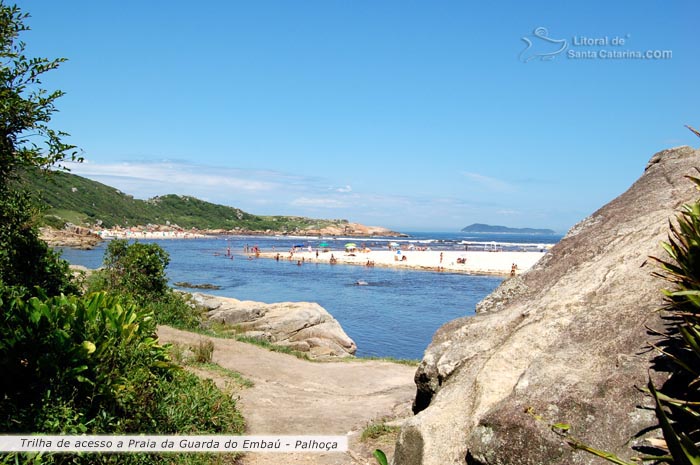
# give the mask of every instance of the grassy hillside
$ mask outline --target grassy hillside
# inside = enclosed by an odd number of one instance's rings
[[[230,229],[239,228],[252,231],[264,231],[291,232],[304,229],[346,224],[348,220],[322,220],[300,217],[278,216],[261,216],[250,214],[239,209],[207,202],[190,196],[166,195],[146,200],[139,200],[114,188],[70,173],[56,172],[47,177],[38,173],[26,173],[23,179],[28,189],[36,194],[39,199],[48,205],[48,210],[44,214],[45,224],[61,228],[66,221],[78,225],[90,225],[101,224],[105,227],[156,224],[175,224],[183,228],[216,229]]]

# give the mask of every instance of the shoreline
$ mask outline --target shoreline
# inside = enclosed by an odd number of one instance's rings
[[[145,239],[149,240],[160,239],[188,239],[211,238],[215,235],[198,232],[182,231],[177,230],[169,231],[142,231],[120,230],[101,230],[96,232],[97,235],[104,240],[119,239]]]
[[[307,251],[292,252],[262,252],[250,255],[260,258],[295,262],[300,266],[310,263],[336,264],[440,272],[461,273],[465,274],[510,276],[513,264],[517,266],[514,271],[516,276],[528,270],[547,253],[544,252],[499,251],[495,252],[483,251],[441,251],[437,250],[415,251],[392,251],[388,250],[350,253],[341,251]],[[335,263],[331,263],[331,257],[335,259]]]
[[[201,238],[232,237],[252,237],[271,238],[276,237],[294,239],[294,238],[305,239],[321,240],[325,238],[330,239],[338,239],[347,238],[371,240],[375,239],[398,240],[407,238],[411,236],[400,233],[396,235],[367,235],[348,233],[339,235],[329,234],[305,234],[301,232],[286,233],[278,231],[242,231],[198,229],[194,230],[143,230],[121,229],[101,229],[92,232],[104,240],[117,239],[188,239]]]

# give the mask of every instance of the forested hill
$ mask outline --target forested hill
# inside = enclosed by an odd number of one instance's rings
[[[35,172],[24,174],[23,179],[28,189],[49,206],[48,210],[43,213],[44,221],[47,225],[60,228],[67,222],[79,225],[94,225],[99,224],[107,228],[118,226],[126,227],[146,224],[177,225],[183,228],[214,229],[261,231],[289,232],[311,228],[319,229],[331,226],[339,227],[348,224],[348,220],[321,220],[302,217],[286,216],[260,216],[251,214],[236,208],[211,203],[189,196],[165,195],[146,200],[139,200],[107,185],[65,172],[52,172],[48,177]]]
[[[512,228],[504,226],[491,225],[475,223],[464,228],[460,231],[471,233],[509,233],[532,234],[555,234],[555,231],[548,229],[520,228]]]

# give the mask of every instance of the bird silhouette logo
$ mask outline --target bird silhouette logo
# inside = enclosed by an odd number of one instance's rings
[[[567,49],[568,44],[566,39],[553,39],[549,37],[548,30],[544,27],[537,27],[531,36],[525,36],[521,38],[528,46],[519,53],[519,60],[525,63],[535,60],[546,61],[550,61]]]

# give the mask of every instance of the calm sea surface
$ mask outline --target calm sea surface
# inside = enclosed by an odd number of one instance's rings
[[[243,252],[245,246],[258,246],[264,251],[287,251],[294,245],[314,246],[326,241],[334,250],[341,250],[347,241],[379,249],[394,241],[401,243],[412,242],[443,250],[462,250],[468,241],[470,250],[497,242],[506,248],[535,249],[558,241],[562,236],[498,235],[469,235],[457,233],[412,233],[412,237],[399,239],[322,238],[258,237],[225,236],[208,239],[178,240],[155,240],[171,255],[167,274],[172,282],[208,283],[221,286],[221,290],[207,290],[203,292],[245,300],[253,300],[265,302],[306,301],[317,302],[336,318],[358,347],[357,356],[387,356],[417,359],[421,358],[436,329],[453,319],[474,314],[475,305],[499,285],[503,278],[444,273],[308,263],[299,267],[294,262],[263,259],[249,259]],[[63,257],[72,263],[94,268],[101,267],[105,243],[90,251],[63,249]],[[233,261],[224,255],[227,245],[235,255]],[[354,285],[359,280],[367,281],[367,286]]]

